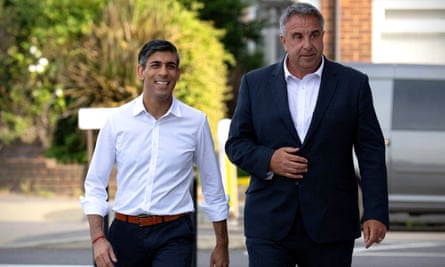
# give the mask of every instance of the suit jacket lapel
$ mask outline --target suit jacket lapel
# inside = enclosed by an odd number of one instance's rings
[[[270,83],[269,88],[272,88],[273,92],[272,93],[274,107],[272,107],[277,109],[279,114],[282,114],[282,118],[286,126],[290,133],[295,139],[295,140],[300,147],[301,141],[298,135],[292,120],[291,115],[289,108],[288,99],[287,87],[286,82],[284,78],[284,70],[283,66],[284,62],[282,61],[277,64],[275,69],[272,74],[271,78],[269,81]]]
[[[337,86],[338,80],[336,76],[337,72],[333,67],[332,63],[325,58],[325,65],[322,74],[322,80],[321,80],[319,92],[315,108],[310,126],[303,145],[307,143],[319,125],[329,105],[336,90]]]

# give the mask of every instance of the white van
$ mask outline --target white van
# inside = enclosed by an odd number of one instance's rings
[[[388,174],[389,203],[391,212],[408,212],[412,214],[433,213],[445,213],[445,66],[433,65],[411,65],[350,63],[346,64],[365,73],[369,76],[374,99],[374,105],[385,137]]]

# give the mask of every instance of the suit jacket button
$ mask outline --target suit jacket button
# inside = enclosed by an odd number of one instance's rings
[[[297,181],[296,180],[295,185],[299,185],[299,181]]]

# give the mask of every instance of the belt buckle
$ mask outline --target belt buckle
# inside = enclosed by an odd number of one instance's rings
[[[143,214],[139,214],[141,215],[137,215],[138,222],[138,226],[142,227],[144,226],[142,222],[142,218],[143,219],[150,217],[151,217],[151,215]]]

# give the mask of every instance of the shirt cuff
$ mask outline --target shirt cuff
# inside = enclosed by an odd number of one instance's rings
[[[107,201],[104,201],[100,199],[89,197],[80,196],[80,203],[82,207],[83,211],[85,215],[93,215],[91,214],[99,215],[103,217],[109,214],[110,210],[111,210],[110,205]]]
[[[220,221],[225,220],[228,218],[229,212],[229,207],[228,202],[219,203],[215,204],[209,205],[205,202],[203,202],[199,204],[199,205],[207,215],[210,221],[212,222],[216,222]]]
[[[266,174],[266,178],[265,176],[264,180],[272,180],[272,179],[274,175],[275,174],[271,171],[268,171]]]

